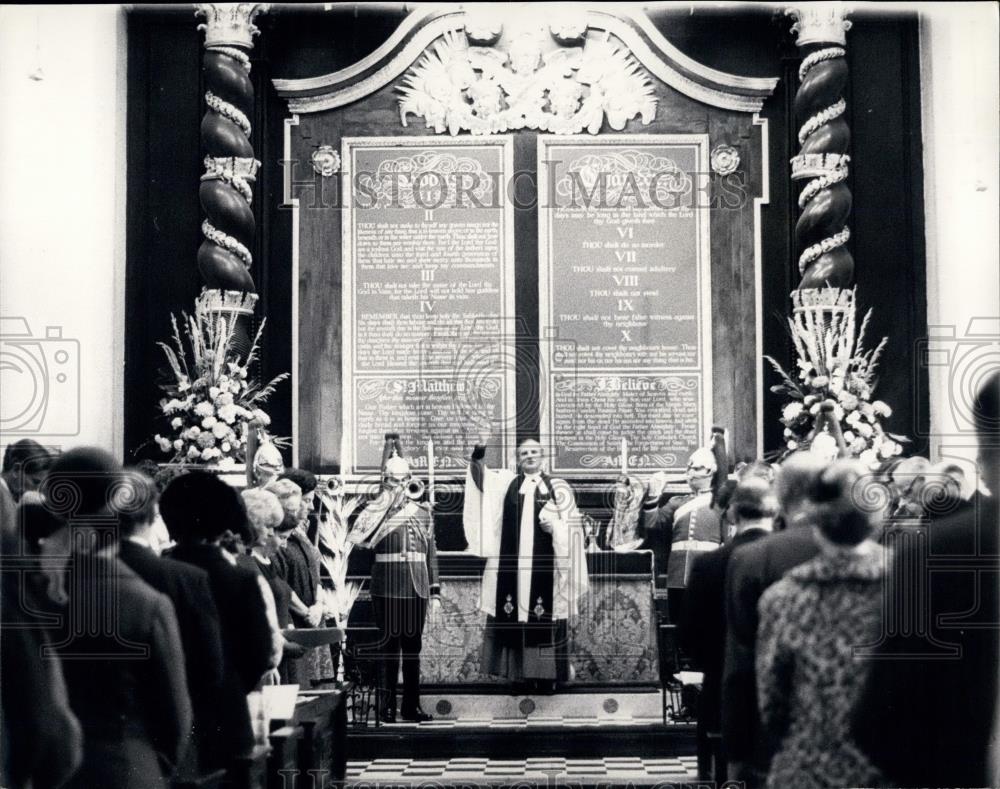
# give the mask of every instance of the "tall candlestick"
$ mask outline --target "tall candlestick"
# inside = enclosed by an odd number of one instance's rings
[[[628,473],[628,447],[626,437],[621,437],[621,474],[626,477]]]
[[[340,474],[342,486],[346,484],[346,471],[348,464],[348,443],[346,431],[345,429],[342,433],[340,443]]]
[[[428,500],[432,508],[435,504],[434,481],[434,469],[435,461],[433,439],[428,437],[427,446],[427,456],[428,470],[427,474],[428,482]]]

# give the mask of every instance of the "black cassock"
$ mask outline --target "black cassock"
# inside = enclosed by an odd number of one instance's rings
[[[520,492],[526,478],[522,472],[510,481],[504,494],[499,546],[497,554],[496,585],[493,614],[487,614],[480,665],[484,672],[515,681],[529,679],[564,681],[568,679],[567,631],[566,619],[553,619],[553,601],[555,558],[552,535],[541,528],[539,515],[552,498],[552,481],[546,474],[539,475],[534,495],[532,559],[528,599],[521,602],[518,588],[522,517],[526,496]],[[481,492],[483,487],[483,470],[481,458],[473,454],[471,467],[473,480]],[[521,608],[527,608],[527,622],[519,615]]]

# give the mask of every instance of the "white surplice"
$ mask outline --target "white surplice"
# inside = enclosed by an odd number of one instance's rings
[[[551,499],[542,509],[539,518],[542,523],[552,527],[554,562],[552,603],[554,620],[563,620],[579,613],[579,599],[589,589],[583,528],[572,489],[564,480],[550,479],[552,490],[548,491],[545,481],[538,475],[526,475],[519,491],[524,497],[521,515],[518,568],[518,621],[528,622],[534,541],[534,501],[536,493],[551,495]],[[472,477],[471,469],[467,471],[463,519],[468,551],[486,559],[480,590],[479,610],[491,616],[496,616],[496,593],[502,525],[504,499],[516,475],[508,470],[491,471],[483,465],[483,492],[479,490]]]

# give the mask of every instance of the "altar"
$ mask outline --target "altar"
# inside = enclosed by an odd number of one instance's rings
[[[656,632],[657,618],[650,552],[617,553],[601,551],[587,554],[590,590],[581,601],[579,616],[569,620],[568,653],[574,676],[566,687],[578,689],[606,689],[610,687],[651,687],[659,684]],[[425,627],[421,657],[421,682],[426,691],[476,687],[500,686],[506,689],[506,680],[484,673],[480,667],[480,653],[485,617],[478,609],[479,587],[484,560],[464,553],[448,552],[439,555],[442,607],[440,624]],[[349,646],[361,661],[368,659],[363,645],[376,638],[367,588],[363,589],[352,611],[348,634]],[[366,580],[365,564],[371,560],[370,552],[361,552],[352,563],[353,580]]]

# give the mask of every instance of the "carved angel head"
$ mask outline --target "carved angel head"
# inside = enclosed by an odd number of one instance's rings
[[[476,115],[482,118],[490,118],[497,114],[502,109],[502,91],[500,87],[494,80],[487,78],[480,78],[469,87],[469,96],[472,101],[472,107]]]
[[[551,111],[560,118],[567,119],[573,116],[578,110],[583,92],[581,85],[571,78],[564,78],[553,83],[550,87],[548,93]]]
[[[533,73],[538,67],[541,57],[541,47],[536,36],[525,33],[514,38],[509,47],[508,53],[512,70],[517,74],[526,75]]]

